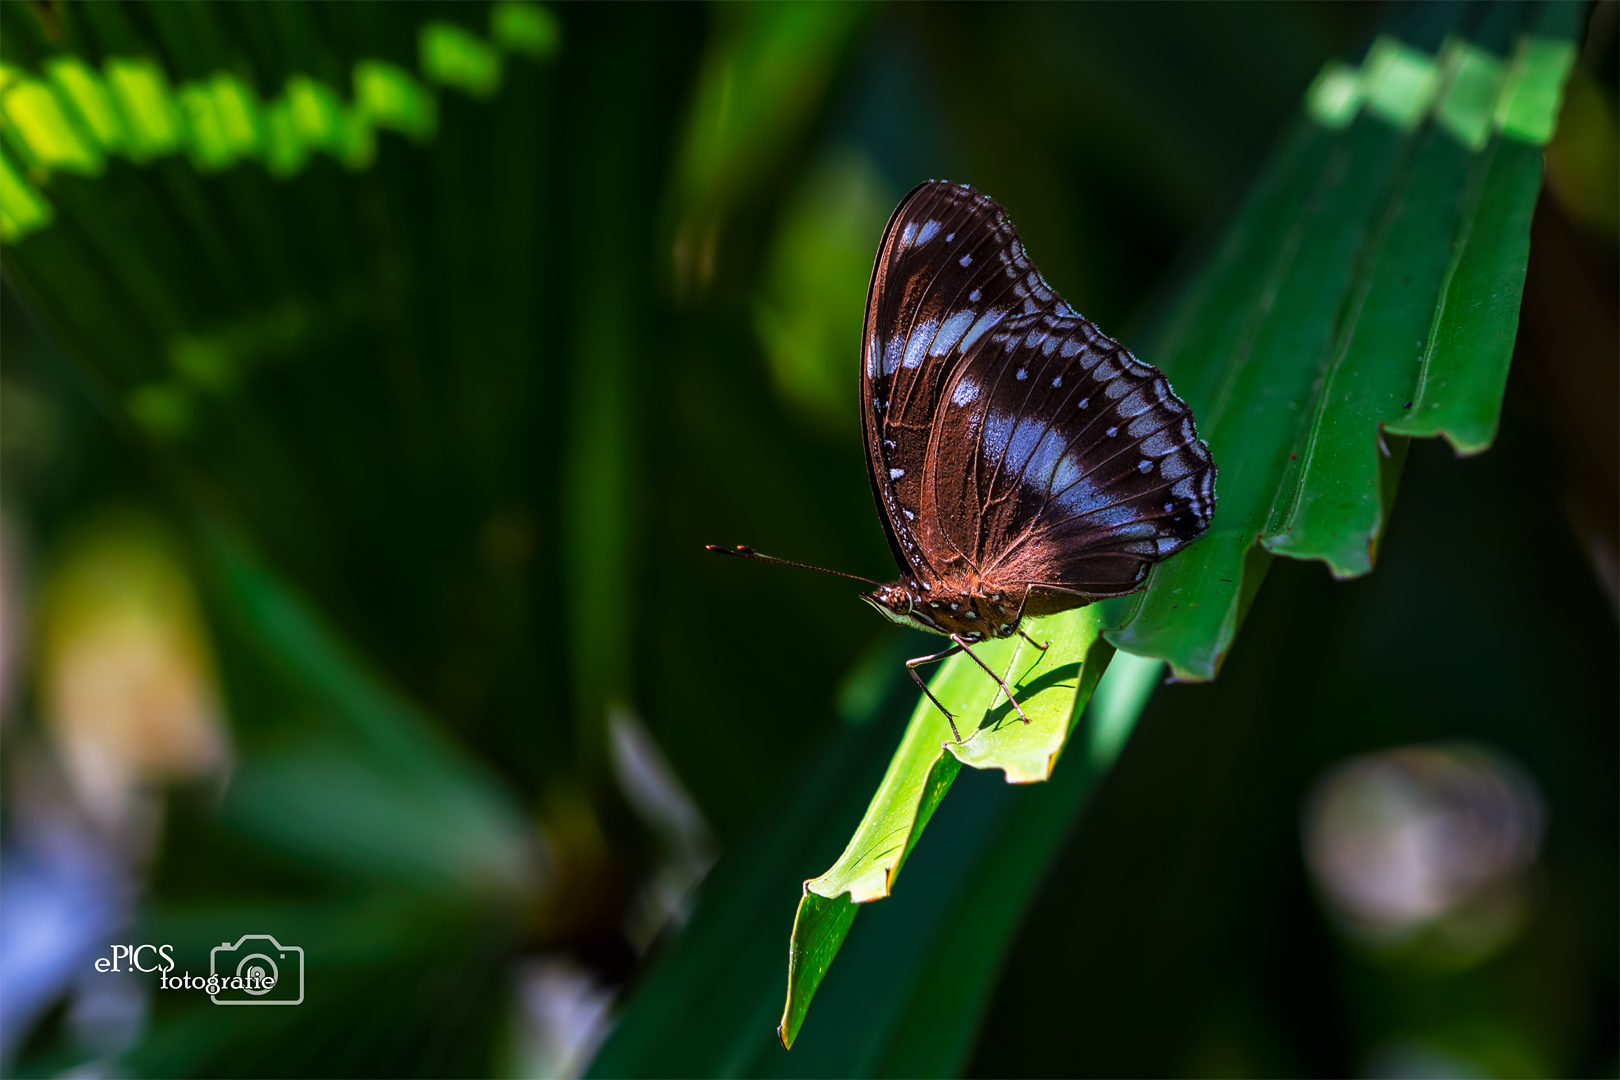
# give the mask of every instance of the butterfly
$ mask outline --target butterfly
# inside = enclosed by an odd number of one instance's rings
[[[860,597],[894,623],[947,637],[951,647],[905,662],[911,677],[956,729],[955,719],[924,684],[917,669],[962,651],[994,678],[1025,722],[1029,720],[1005,683],[971,648],[979,642],[1021,634],[1024,620],[1144,589],[1151,567],[1202,536],[1216,507],[1216,466],[1188,408],[1158,369],[1142,362],[1067,304],[1042,277],[1001,205],[966,185],[933,180],[912,190],[896,208],[882,235],[868,292],[861,357],[860,398],[870,483],[902,579],[879,586]],[[709,547],[716,552],[817,569],[739,547]]]

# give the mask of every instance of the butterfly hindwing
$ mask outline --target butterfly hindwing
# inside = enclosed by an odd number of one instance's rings
[[[954,375],[938,418],[930,470],[935,497],[928,501],[954,548],[970,548],[973,566],[987,578],[1059,585],[1092,596],[1118,595],[1139,588],[1147,566],[1196,538],[1206,526],[1213,503],[1213,467],[1185,404],[1175,397],[1162,373],[1140,362],[1077,314],[1054,311],[1008,319]]]

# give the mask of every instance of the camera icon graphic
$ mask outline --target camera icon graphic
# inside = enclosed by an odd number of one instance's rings
[[[227,942],[213,948],[210,955],[209,987],[211,1000],[218,1005],[297,1005],[304,1000],[304,952],[302,947],[281,945],[273,936],[266,934],[245,934],[233,945]],[[214,979],[218,979],[218,990],[214,990]]]

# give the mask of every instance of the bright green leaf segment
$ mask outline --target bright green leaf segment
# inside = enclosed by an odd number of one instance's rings
[[[1538,144],[1549,138],[1572,51],[1577,5],[1549,4],[1528,25],[1514,26],[1519,9],[1489,8],[1472,27],[1460,23],[1466,8],[1429,8],[1419,32],[1434,52],[1385,34],[1374,43],[1360,69],[1330,64],[1307,93],[1305,116],[1278,148],[1202,271],[1138,350],[1164,369],[1194,412],[1219,466],[1218,509],[1210,534],[1157,569],[1146,594],[1110,604],[1110,640],[1123,650],[1168,659],[1178,679],[1212,679],[1232,643],[1272,553],[1321,560],[1340,578],[1369,572],[1394,499],[1408,436],[1444,436],[1460,454],[1480,452],[1493,440],[1515,334],[1541,159]]]
[[[1574,65],[1576,50],[1573,40],[1530,36],[1521,40],[1495,114],[1496,123],[1507,136],[1544,146],[1553,135],[1561,105],[1564,85]],[[1574,13],[1558,13],[1566,18]]]
[[[1374,43],[1363,66],[1364,96],[1366,107],[1374,114],[1403,130],[1410,131],[1422,120],[1432,102],[1440,73],[1434,59],[1386,34]]]
[[[433,93],[397,64],[363,59],[353,66],[351,102],[343,91],[307,74],[289,77],[280,97],[265,102],[243,78],[226,71],[172,88],[164,70],[150,58],[114,56],[99,73],[76,56],[64,54],[45,60],[40,77],[12,65],[0,65],[0,240],[13,243],[53,222],[55,214],[40,190],[54,171],[99,177],[109,155],[121,155],[138,164],[183,151],[200,173],[218,172],[244,160],[259,160],[272,175],[282,179],[301,171],[315,152],[327,153],[350,169],[366,169],[374,160],[376,129],[394,130],[419,141],[434,137],[438,106]],[[560,28],[551,12],[527,0],[503,0],[490,9],[492,45],[459,25],[441,22],[425,24],[419,35],[419,61],[425,79],[485,99],[500,87],[502,50],[542,60],[552,58],[560,45]]]
[[[1100,639],[1101,621],[1094,607],[1027,623],[1029,636],[1047,647],[1043,650],[1018,637],[976,645],[976,655],[1012,687],[1030,722],[1025,725],[983,668],[967,655],[951,657],[929,685],[934,695],[955,715],[959,732],[977,726],[960,744],[953,740],[948,720],[925,696],[920,701],[873,800],[844,853],[827,873],[806,882],[792,936],[788,997],[779,1029],[784,1046],[792,1046],[814,995],[854,919],[857,905],[887,897],[901,868],[964,763],[978,769],[1001,769],[1011,784],[1046,780],[1069,732],[1113,652]]]
[[[1104,645],[1097,648],[1100,620],[1095,607],[1027,624],[1026,631],[1044,650],[1020,637],[1009,640],[1014,644],[1007,666],[1007,681],[1017,680],[1018,698],[1030,722],[1026,724],[1002,696],[979,729],[959,743],[948,743],[946,748],[960,763],[981,769],[1001,769],[1009,784],[1037,783],[1049,779],[1065,743],[1113,650]]]
[[[499,53],[471,32],[453,23],[435,22],[423,27],[419,39],[421,67],[425,75],[432,81],[461,89],[475,97],[490,97],[499,86],[501,75],[501,62]]]

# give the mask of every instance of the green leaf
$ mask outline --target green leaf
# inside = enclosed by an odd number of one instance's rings
[[[815,994],[853,923],[857,905],[888,897],[903,864],[964,763],[979,769],[1001,768],[1010,783],[1024,783],[1045,779],[1077,714],[1112,651],[1092,653],[1102,626],[1095,608],[1088,608],[1029,623],[1026,631],[1037,641],[1051,640],[1045,651],[1017,637],[975,645],[976,656],[1010,685],[1029,718],[1027,726],[1005,700],[996,682],[969,655],[952,656],[929,685],[933,693],[956,717],[959,731],[974,723],[975,729],[962,744],[953,740],[949,722],[925,695],[921,700],[868,810],[839,860],[824,874],[805,883],[791,939],[787,997],[779,1030],[784,1045],[791,1048]]]
[[[1219,468],[1217,513],[1208,536],[1157,569],[1145,594],[1109,604],[1110,640],[1124,650],[1168,659],[1179,679],[1213,679],[1232,643],[1273,553],[1323,560],[1341,578],[1369,572],[1393,501],[1406,446],[1400,436],[1445,436],[1459,452],[1478,453],[1493,439],[1515,333],[1541,154],[1513,131],[1551,131],[1538,118],[1555,106],[1565,67],[1541,37],[1527,37],[1498,95],[1492,73],[1504,66],[1489,54],[1512,35],[1503,10],[1481,23],[1482,41],[1448,49],[1442,64],[1392,37],[1379,39],[1351,86],[1342,67],[1323,72],[1301,118],[1262,172],[1217,249],[1139,351],[1163,368],[1192,407]],[[1455,30],[1456,11],[1426,11],[1423,33],[1434,42]],[[1551,12],[1537,30],[1568,38],[1570,14]],[[1500,133],[1482,142],[1479,117],[1490,113]],[[1353,120],[1344,103],[1364,101],[1367,109]],[[1434,107],[1442,122],[1417,122]]]
[[[1408,175],[1399,198],[1392,199],[1376,229],[1317,407],[1313,428],[1299,451],[1299,481],[1294,503],[1263,543],[1273,553],[1324,560],[1339,578],[1370,571],[1377,541],[1389,512],[1406,446],[1404,439],[1375,437],[1380,427],[1400,420],[1420,378],[1425,356],[1433,353],[1425,341],[1461,209],[1457,194],[1466,184],[1472,156],[1450,136],[1432,127],[1405,166]]]
[[[1025,627],[1033,641],[1018,637],[1007,670],[1017,676],[1019,701],[1030,721],[1026,724],[1003,698],[981,727],[960,743],[948,744],[946,748],[962,763],[978,769],[1000,768],[1009,784],[1037,783],[1049,779],[1056,761],[1099,677],[1106,668],[1113,648],[1098,642],[1101,615],[1094,606],[1051,619],[1033,621]]]
[[[843,838],[877,777],[872,767],[897,732],[877,723],[847,733],[820,759],[761,834],[727,856],[703,888],[693,917],[630,1001],[587,1075],[603,1077],[638,1075],[953,1075],[961,1069],[1012,934],[1077,813],[1113,762],[1163,672],[1163,663],[1120,654],[1111,661],[1072,736],[1075,748],[1049,784],[1011,786],[978,771],[959,778],[958,789],[930,823],[930,839],[908,861],[906,885],[881,904],[856,907],[845,896],[831,902],[862,913],[818,995],[814,1014],[790,1054],[772,1036],[769,1020],[779,984],[784,874]]]
[[[961,859],[960,884],[949,900],[936,941],[915,973],[892,1027],[884,1033],[876,1067],[850,1075],[959,1076],[977,1037],[979,1022],[993,992],[1002,959],[1044,874],[1093,791],[1109,771],[1162,676],[1163,662],[1114,653],[1070,737],[1080,743],[1074,758],[1047,783],[1017,792],[978,850],[977,858]],[[1096,656],[1113,652],[1104,642],[1097,642],[1088,661],[1087,681],[1101,668]]]
[[[1391,433],[1429,437],[1443,435],[1460,455],[1485,451],[1494,439],[1514,343],[1529,247],[1529,226],[1541,180],[1541,148],[1498,137],[1475,168],[1453,255],[1433,318],[1422,374],[1408,414],[1388,425]]]

